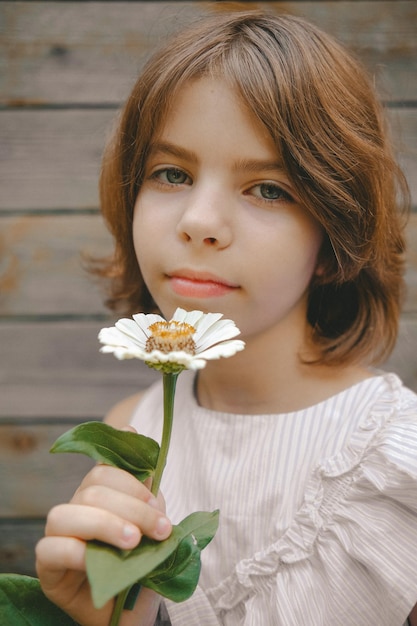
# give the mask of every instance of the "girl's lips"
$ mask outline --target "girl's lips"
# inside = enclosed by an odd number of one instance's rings
[[[229,284],[224,282],[220,279],[200,276],[184,276],[175,274],[168,276],[171,287],[175,293],[183,297],[202,298],[219,297],[225,295],[238,288],[236,285]]]

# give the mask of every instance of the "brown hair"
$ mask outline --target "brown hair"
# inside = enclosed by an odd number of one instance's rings
[[[403,283],[404,221],[401,216],[409,201],[406,181],[394,158],[387,137],[383,112],[370,80],[358,61],[332,38],[316,27],[299,18],[254,11],[207,16],[174,38],[148,61],[121,114],[117,131],[104,156],[100,187],[102,212],[115,240],[114,256],[105,264],[94,268],[96,273],[111,279],[108,306],[126,313],[155,311],[156,307],[142,279],[134,251],[132,232],[133,209],[142,180],[150,142],[163,123],[175,94],[186,82],[205,75],[220,76],[234,88],[244,103],[263,123],[277,146],[277,151],[300,199],[323,227],[326,236],[320,253],[321,271],[309,288],[308,317],[314,342],[321,354],[317,362],[329,364],[346,363],[366,359],[375,363],[388,355],[396,341]]]

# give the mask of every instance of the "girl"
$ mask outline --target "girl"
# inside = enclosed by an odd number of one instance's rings
[[[417,600],[417,397],[393,375],[371,369],[387,356],[395,343],[403,284],[403,226],[401,197],[407,205],[406,185],[387,140],[382,111],[364,71],[342,47],[318,29],[299,19],[254,11],[208,17],[174,39],[148,62],[126,105],[115,137],[105,156],[101,182],[102,209],[115,239],[115,257],[98,271],[112,279],[110,305],[132,313],[158,311],[169,319],[177,307],[223,313],[240,327],[247,348],[231,359],[210,362],[196,377],[188,371],[179,376],[172,442],[162,485],[167,505],[152,498],[147,488],[121,470],[100,465],[88,474],[70,503],[53,508],[47,519],[46,535],[37,546],[38,573],[45,593],[83,626],[108,625],[111,603],[98,612],[91,603],[84,565],[85,541],[95,538],[122,548],[134,548],[143,534],[156,539],[168,537],[172,523],[196,509],[221,509],[219,533],[203,553],[201,583],[191,599],[181,604],[163,603],[172,625],[283,626],[401,626]],[[142,397],[127,398],[108,415],[108,423],[121,427],[130,424],[140,432],[160,439],[162,390],[159,382]],[[154,625],[160,600],[151,590],[142,589],[133,612],[123,612],[122,626]]]

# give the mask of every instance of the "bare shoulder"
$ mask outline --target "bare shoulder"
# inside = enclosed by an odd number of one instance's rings
[[[128,425],[131,419],[133,413],[144,392],[143,391],[127,397],[113,406],[107,414],[104,421],[108,424],[118,429],[120,429]]]

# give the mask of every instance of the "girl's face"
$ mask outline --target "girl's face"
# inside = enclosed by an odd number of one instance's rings
[[[272,140],[263,126],[241,103],[231,88],[220,79],[203,78],[188,84],[174,100],[165,124],[152,144],[143,183],[135,204],[133,231],[136,254],[145,283],[163,314],[169,318],[177,307],[222,313],[236,322],[245,338],[279,328],[286,332],[290,326],[304,330],[306,322],[306,290],[315,271],[322,235],[319,225],[298,201],[290,181],[282,169]]]

